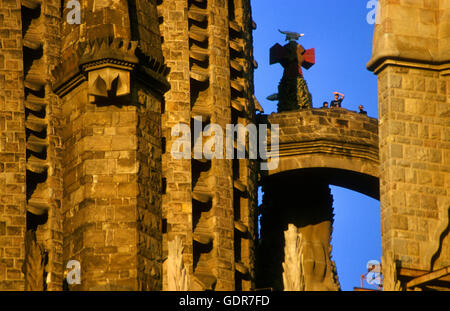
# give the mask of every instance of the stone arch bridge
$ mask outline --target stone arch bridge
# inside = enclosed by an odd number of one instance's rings
[[[257,277],[258,287],[286,290],[285,274],[296,275],[296,271],[285,271],[290,268],[288,255],[294,248],[301,248],[303,290],[339,290],[339,284],[335,266],[331,258],[331,238],[333,219],[333,200],[328,186],[332,184],[354,190],[379,200],[379,173],[378,132],[378,120],[343,108],[320,109],[309,109],[270,114],[264,121],[271,125],[279,124],[279,164],[277,168],[269,171],[263,177],[263,200],[261,226],[261,238],[258,250]],[[292,236],[301,235],[301,243],[294,241],[289,242],[288,233],[291,229],[295,231]]]
[[[336,108],[332,109],[311,109],[272,114],[267,117],[268,124],[278,124],[280,129],[279,142],[279,164],[277,168],[268,172],[268,175],[272,177],[295,173],[301,170],[305,173],[316,175],[320,174],[332,184],[360,192],[379,200],[379,189],[378,120],[343,108]]]

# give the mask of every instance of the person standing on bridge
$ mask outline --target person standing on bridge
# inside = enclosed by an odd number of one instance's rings
[[[341,108],[341,104],[345,96],[344,94],[337,92],[333,92],[334,96],[334,100],[331,101],[330,106],[331,108],[335,108],[336,107]]]
[[[363,105],[359,105],[358,109],[359,107],[359,113],[362,114],[367,115],[367,111],[365,111]]]

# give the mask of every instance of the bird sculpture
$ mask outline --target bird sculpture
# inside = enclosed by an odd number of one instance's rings
[[[283,31],[279,30],[279,32],[285,35],[286,35],[286,41],[295,41],[299,39],[299,38],[304,36],[304,34],[300,34],[295,32],[287,31]]]

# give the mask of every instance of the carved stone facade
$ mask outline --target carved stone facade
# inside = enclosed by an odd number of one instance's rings
[[[176,236],[183,250],[181,254],[187,283],[178,289],[205,289],[226,290],[254,288],[254,258],[257,162],[253,160],[174,160],[170,155],[172,126],[179,123],[191,125],[196,115],[203,117],[203,126],[213,122],[221,125],[254,123],[253,69],[256,65],[252,55],[252,21],[249,1],[186,0],[182,1],[103,1],[81,0],[81,24],[66,23],[68,1],[31,0],[1,2],[0,100],[2,112],[0,242],[0,289],[37,289],[29,284],[42,283],[42,289],[59,290],[63,289],[65,265],[72,259],[80,262],[82,283],[67,286],[71,290],[160,290],[166,287],[169,244]],[[46,260],[36,266],[38,250],[45,254]],[[43,270],[42,281],[36,278]]]
[[[163,155],[163,177],[167,186],[163,196],[162,213],[167,229],[163,234],[163,257],[168,256],[167,242],[181,235],[185,246],[183,254],[192,290],[229,290],[238,289],[249,290],[254,288],[254,259],[257,163],[247,159],[225,160],[221,159],[203,160],[174,160],[170,152],[173,141],[179,137],[171,137],[171,128],[178,123],[183,123],[193,128],[194,116],[202,116],[202,129],[213,122],[224,128],[229,124],[254,124],[255,104],[253,93],[253,70],[255,66],[252,53],[252,22],[249,0],[216,1],[212,0],[176,0],[162,2],[158,7],[162,22],[160,26],[163,42],[162,47],[166,62],[171,69],[168,78],[171,88],[165,97],[165,110],[162,116],[166,149]],[[193,137],[194,145],[197,138]]]
[[[381,1],[381,24],[376,26],[373,57],[369,66],[379,77],[380,121],[342,109],[306,109],[256,117],[256,111],[262,111],[254,96],[253,73],[258,63],[253,59],[252,32],[256,26],[251,17],[250,0],[81,0],[81,25],[66,23],[67,1],[44,0],[0,1],[0,290],[250,290],[269,287],[276,289],[339,290],[339,282],[331,254],[333,211],[329,184],[341,185],[381,200],[384,289],[448,289],[450,258],[449,218],[450,194],[450,127],[449,8],[447,0],[419,1]],[[194,117],[202,117],[202,130],[209,124],[280,124],[279,167],[268,172],[260,172],[257,160],[174,159],[170,151],[176,138],[170,130],[179,123],[194,129]],[[81,284],[64,284],[66,265],[71,259],[81,262]],[[260,241],[257,235],[257,185],[264,187]],[[300,283],[283,280],[283,271],[297,270]],[[200,141],[193,135],[193,146]]]

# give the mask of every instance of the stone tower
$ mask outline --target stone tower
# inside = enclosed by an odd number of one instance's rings
[[[256,223],[256,182],[258,170],[256,161],[244,159],[227,160],[219,159],[198,159],[174,160],[170,152],[174,140],[179,138],[171,136],[171,128],[180,122],[192,128],[192,147],[203,138],[194,136],[194,118],[201,118],[202,129],[213,123],[225,128],[227,124],[254,124],[255,107],[259,106],[253,96],[253,71],[256,66],[252,52],[252,30],[256,27],[252,20],[249,0],[173,0],[161,2],[158,6],[163,53],[167,64],[171,69],[168,78],[171,88],[165,97],[165,109],[162,116],[163,132],[166,147],[163,151],[163,174],[165,189],[162,199],[162,209],[164,226],[163,237],[163,257],[167,256],[167,243],[180,236],[184,244],[183,258],[189,278],[190,288],[194,290],[249,290],[254,287],[254,247]],[[167,269],[164,269],[163,279],[167,280]],[[164,289],[172,289],[169,284],[164,284]]]
[[[152,1],[85,1],[81,2],[82,25],[68,24],[62,16],[60,62],[54,71],[55,81],[53,85],[54,90],[61,100],[61,140],[64,153],[62,157],[63,167],[64,193],[62,205],[63,263],[74,259],[80,262],[83,282],[70,288],[77,290],[157,290],[162,288],[161,241],[161,170],[161,112],[164,92],[170,88],[165,78],[167,72],[161,49],[156,3]]]
[[[202,117],[202,127],[215,123],[221,125],[254,123],[255,107],[253,80],[252,30],[255,26],[251,19],[250,0],[159,0],[84,0],[74,1],[28,0],[2,2],[0,20],[1,53],[0,58],[1,159],[0,176],[0,290],[8,290],[151,290],[174,289],[168,278],[175,273],[171,263],[181,259],[186,276],[185,289],[210,289],[221,290],[250,289],[254,287],[254,257],[257,163],[253,160],[175,160],[170,153],[173,140],[171,129],[178,124],[194,125],[194,118]],[[76,259],[81,265],[82,284],[64,284],[67,263]]]
[[[74,1],[81,9],[81,24],[68,24],[68,9],[62,10],[60,1],[16,1],[2,4],[9,10],[8,22],[13,29],[2,32],[10,36],[6,63],[14,62],[15,67],[6,67],[6,77],[17,79],[7,83],[17,94],[6,93],[2,98],[3,109],[11,111],[14,102],[17,107],[15,128],[18,133],[10,136],[20,143],[13,149],[9,141],[4,142],[12,162],[11,169],[2,171],[4,185],[10,188],[17,180],[14,190],[2,189],[2,194],[16,193],[2,210],[2,219],[16,241],[5,241],[4,255],[7,262],[6,277],[1,278],[0,287],[6,289],[57,290],[63,287],[63,275],[68,261],[77,260],[81,263],[82,283],[71,288],[76,289],[158,289],[162,287],[161,278],[161,109],[164,93],[169,87],[165,77],[167,71],[163,62],[156,4],[143,1],[135,7],[128,7],[127,1]],[[143,22],[138,16],[146,15],[150,22]],[[19,205],[11,205],[16,198],[21,198]],[[26,231],[32,233],[20,242]],[[63,3],[64,7],[70,7],[71,3]],[[21,264],[24,275],[19,274]]]
[[[381,17],[380,22],[375,28],[372,58],[367,66],[378,76],[380,156],[380,189],[384,286],[385,290],[422,288],[437,289],[448,287],[448,283],[434,282],[446,273],[444,268],[450,266],[450,238],[449,234],[450,204],[450,23],[450,4],[448,0],[422,1],[394,1],[380,0]]]

